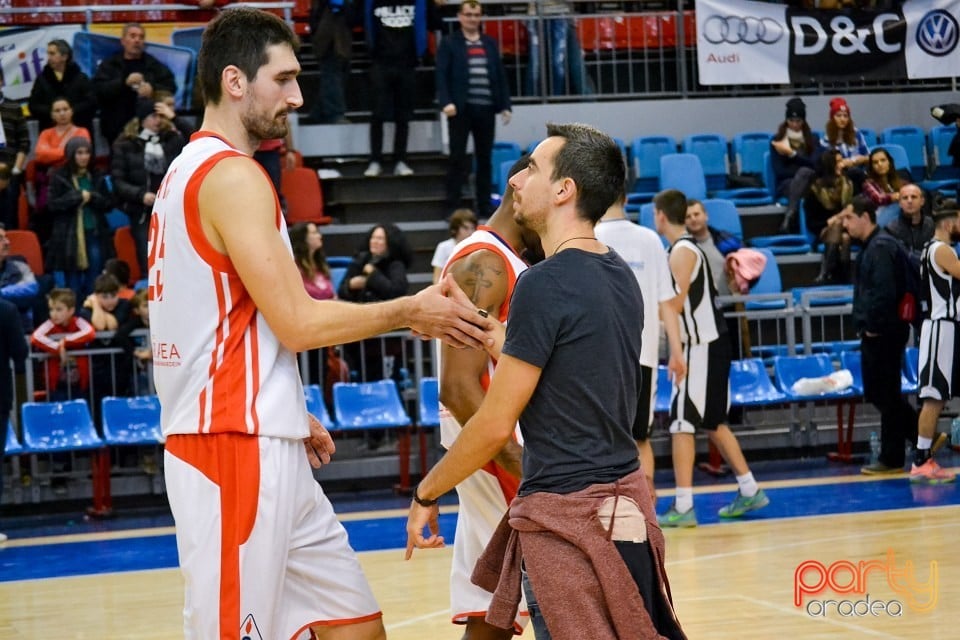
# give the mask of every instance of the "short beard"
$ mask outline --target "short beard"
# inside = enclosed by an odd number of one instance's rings
[[[249,136],[253,137],[261,141],[265,140],[280,139],[286,138],[289,128],[286,120],[278,122],[275,117],[269,117],[256,113],[250,107],[241,115],[241,121]]]

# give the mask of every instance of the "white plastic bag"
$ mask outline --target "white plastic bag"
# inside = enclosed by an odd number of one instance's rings
[[[841,391],[851,386],[853,382],[853,378],[851,372],[846,369],[842,369],[826,376],[815,378],[800,378],[791,387],[792,392],[796,395],[819,395]]]

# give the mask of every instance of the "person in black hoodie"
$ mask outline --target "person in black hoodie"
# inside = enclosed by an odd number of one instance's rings
[[[121,135],[114,144],[111,162],[111,174],[118,204],[130,219],[131,232],[134,238],[141,273],[147,273],[147,234],[150,213],[161,181],[172,160],[179,154],[186,142],[183,137],[166,118],[158,113],[155,101],[142,97],[137,103],[136,116],[128,122]]]
[[[73,110],[73,122],[78,126],[83,127],[92,133],[97,104],[94,88],[90,79],[73,60],[73,54],[70,46],[64,39],[54,39],[47,45],[47,61],[31,90],[28,104],[31,116],[38,120],[40,131],[53,126],[51,111],[53,102],[59,97],[67,98]]]

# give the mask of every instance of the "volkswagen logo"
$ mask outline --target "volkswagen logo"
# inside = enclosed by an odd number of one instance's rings
[[[713,15],[705,21],[703,29],[703,36],[706,41],[712,44],[726,43],[731,44],[755,44],[759,43],[772,44],[777,42],[784,36],[785,28],[774,19],[767,17],[761,18],[746,16],[723,16]]]
[[[950,54],[956,47],[960,38],[960,26],[954,16],[945,10],[937,9],[929,12],[921,19],[916,31],[916,40],[919,47],[929,55],[940,57]]]

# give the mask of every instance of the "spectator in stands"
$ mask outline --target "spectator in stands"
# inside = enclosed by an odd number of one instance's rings
[[[138,113],[137,103],[139,98],[153,99],[154,91],[163,89],[172,93],[176,93],[176,82],[171,70],[154,57],[144,51],[145,43],[145,29],[138,23],[128,23],[123,28],[121,38],[122,51],[102,61],[98,67],[93,79],[99,105],[101,132],[112,146],[126,124]]]
[[[40,131],[35,147],[35,159],[38,164],[38,172],[54,167],[61,167],[66,163],[65,148],[68,141],[75,137],[81,137],[91,141],[91,135],[87,128],[78,126],[74,123],[72,107],[68,99],[61,97],[53,100],[50,111],[53,121],[53,125]]]
[[[122,350],[122,355],[117,358],[117,387],[116,392],[119,396],[153,394],[154,390],[148,384],[150,376],[149,369],[152,363],[152,351],[148,334],[136,336],[132,335],[136,331],[144,329],[149,330],[149,315],[146,289],[140,291],[130,300],[130,316],[119,326],[110,344]],[[132,376],[125,375],[126,372],[132,372]],[[134,384],[132,388],[130,384],[132,380]]]
[[[465,208],[454,210],[449,219],[448,225],[450,237],[437,244],[431,262],[433,270],[433,283],[437,282],[444,267],[454,248],[459,242],[468,237],[475,231],[478,223],[477,218],[472,210]]]
[[[164,90],[157,90],[154,95],[155,105],[155,111],[161,116],[171,123],[174,129],[182,136],[185,141],[189,141],[190,137],[196,132],[196,127],[188,120],[184,116],[177,115],[175,98],[174,94]]]
[[[391,119],[394,123],[393,157],[395,162],[394,176],[410,176],[414,171],[406,164],[409,127],[409,122],[413,116],[416,94],[415,70],[419,59],[426,50],[428,29],[435,26],[434,2],[426,0],[364,0],[365,12],[365,33],[371,58],[370,71],[370,88],[374,102],[370,125],[371,160],[363,175],[370,177],[378,176],[382,173],[383,153],[383,124]]]
[[[112,208],[113,200],[108,182],[98,168],[94,167],[91,142],[85,138],[76,137],[67,142],[66,149],[67,164],[54,172],[50,182],[48,208],[52,218],[53,229],[45,251],[46,270],[53,273],[58,286],[68,285],[77,294],[85,296],[93,289],[94,280],[101,272],[105,261],[114,255],[112,236],[105,214]]]
[[[136,292],[128,286],[131,278],[130,267],[126,261],[118,258],[110,258],[104,263],[103,274],[109,274],[116,278],[120,284],[120,288],[117,294],[120,299],[129,301],[133,298]]]
[[[332,284],[330,271],[323,248],[323,237],[315,224],[311,222],[301,222],[292,226],[288,231],[296,264],[303,280],[306,291],[313,299],[331,299],[336,297],[336,292]]]
[[[591,93],[584,63],[584,59],[575,22],[569,16],[574,12],[574,8],[568,0],[539,0],[528,5],[528,14],[546,16],[542,21],[542,32],[545,42],[545,51],[542,60],[546,61],[549,69],[547,88],[549,95],[583,95]],[[527,23],[529,56],[526,89],[527,95],[541,95],[541,83],[540,22],[530,19]]]
[[[5,85],[5,81],[2,67],[0,67],[0,164],[5,164],[10,168],[9,193],[7,197],[16,202],[22,186],[21,176],[26,164],[26,160],[30,150],[30,141],[27,127],[20,102],[5,97],[3,90]]]
[[[102,273],[94,280],[94,291],[86,299],[80,312],[82,316],[90,322],[96,331],[116,331],[120,324],[126,321],[130,313],[130,303],[119,296],[121,285],[114,275],[107,273]]]
[[[39,285],[35,276],[24,258],[10,254],[10,242],[7,236],[5,226],[0,222],[0,299],[15,305],[21,315],[22,330],[25,331],[32,326],[32,312],[39,294]],[[0,416],[6,415],[0,412]]]
[[[319,72],[317,96],[309,116],[310,121],[322,124],[341,124],[350,122],[345,116],[346,110],[345,87],[352,51],[352,25],[356,20],[356,0],[312,0],[309,19],[313,51],[317,59]]]
[[[679,293],[673,303],[680,316],[687,375],[675,388],[670,411],[670,427],[673,464],[677,488],[674,504],[657,519],[662,527],[693,527],[698,525],[693,503],[693,469],[695,457],[695,431],[704,431],[736,475],[739,490],[733,501],[718,511],[721,518],[734,518],[766,506],[770,501],[754,479],[735,435],[728,425],[729,390],[728,377],[732,355],[727,328],[715,300],[717,293],[710,276],[709,262],[686,231],[687,200],[678,190],[665,190],[654,197],[655,224],[658,232],[670,241],[669,264]]]
[[[28,104],[31,117],[37,119],[40,130],[54,126],[56,119],[53,114],[54,102],[57,98],[66,98],[73,109],[73,121],[79,126],[92,132],[97,108],[96,94],[91,80],[74,61],[71,46],[64,39],[54,39],[47,46],[47,61],[32,87]]]
[[[46,361],[45,370],[48,400],[63,400],[82,397],[88,388],[89,382],[89,362],[87,357],[74,358],[68,354],[69,350],[86,348],[95,338],[95,331],[89,322],[75,314],[76,304],[76,295],[72,290],[64,288],[55,288],[48,293],[49,319],[40,325],[31,335],[31,345],[53,356]]]
[[[696,199],[688,199],[685,223],[687,232],[692,236],[701,250],[706,256],[714,284],[717,290],[718,295],[730,295],[731,289],[729,282],[730,275],[725,266],[725,256],[743,247],[742,242],[731,233],[709,226],[709,217],[702,202]]]
[[[912,482],[938,484],[955,481],[955,474],[944,471],[932,456],[946,441],[947,433],[937,433],[937,424],[945,405],[957,392],[955,348],[958,344],[958,304],[960,300],[960,262],[952,245],[960,240],[960,231],[957,201],[948,199],[934,208],[933,217],[936,226],[934,238],[924,249],[921,266],[922,290],[929,303],[929,317],[923,320],[920,331],[919,394],[922,404],[918,420],[918,439],[910,474]]]
[[[817,177],[812,184],[804,202],[807,228],[813,235],[825,244],[825,248],[819,273],[815,280],[816,284],[847,282],[849,278],[850,256],[850,240],[843,230],[841,213],[853,199],[854,187],[850,179],[845,175],[839,152],[826,151],[820,155]]]
[[[861,472],[869,475],[878,474],[903,473],[905,461],[905,441],[913,442],[917,436],[917,413],[901,393],[902,360],[910,328],[909,324],[900,320],[897,308],[899,293],[906,290],[905,274],[901,272],[895,243],[876,223],[876,205],[868,198],[862,195],[854,198],[842,213],[842,223],[848,234],[863,245],[857,259],[852,318],[853,324],[861,339],[861,345],[864,397],[878,409],[881,415],[881,450],[878,463],[863,466]]]
[[[154,101],[148,97],[138,100],[135,117],[130,119],[120,136],[114,144],[111,162],[111,175],[118,205],[129,217],[141,273],[147,273],[147,235],[150,213],[161,181],[172,160],[179,154],[185,144],[184,138],[176,131],[165,117],[157,113]]]
[[[795,221],[801,200],[815,177],[815,160],[819,144],[806,120],[806,106],[800,98],[791,98],[786,105],[785,119],[779,126],[771,143],[771,158],[776,184],[776,197],[788,197],[787,209],[779,230],[783,234],[788,233],[795,228]]]
[[[450,152],[446,183],[445,213],[451,212],[459,206],[463,183],[469,172],[469,161],[467,155],[467,139],[472,135],[474,144],[476,207],[479,217],[486,218],[493,212],[490,203],[492,177],[491,159],[496,127],[496,114],[500,114],[504,125],[509,123],[511,115],[510,91],[499,50],[494,39],[481,33],[480,27],[482,12],[479,0],[462,0],[458,17],[461,29],[445,36],[438,47],[436,66],[436,85],[437,101],[448,120],[450,143]]]
[[[293,169],[296,165],[296,157],[292,140],[292,133],[288,130],[286,137],[282,138],[263,140],[254,154],[253,158],[262,166],[269,176],[280,201],[282,211],[286,212],[286,201],[281,189],[282,179],[282,172],[286,169]]]
[[[917,184],[908,183],[900,187],[898,202],[900,206],[900,215],[886,226],[886,231],[899,240],[913,257],[918,260],[925,245],[934,237],[935,225],[931,217],[923,215],[923,209],[925,205],[925,197],[921,188]]]
[[[899,201],[899,192],[904,183],[899,175],[894,161],[888,150],[881,148],[877,148],[870,153],[866,179],[863,184],[862,193],[871,199],[877,207],[888,205]]]
[[[369,302],[393,299],[407,294],[408,287],[407,272],[412,260],[411,252],[406,238],[400,229],[391,223],[373,226],[368,233],[366,245],[354,257],[339,288],[339,298],[356,302]]]
[[[5,228],[16,229],[19,227],[19,195],[18,188],[15,184],[11,187],[12,181],[12,174],[10,166],[5,163],[0,162],[0,224],[4,224]]]
[[[864,136],[856,127],[852,118],[848,103],[842,98],[838,97],[831,100],[829,104],[830,116],[826,124],[824,135],[820,141],[820,145],[823,150],[835,150],[841,155],[839,166],[852,181],[858,193],[865,177],[863,167],[869,162],[867,144]]]
[[[0,452],[5,451],[7,436],[7,420],[14,406],[14,372],[22,372],[28,351],[16,306],[4,300],[0,300]],[[0,545],[6,541],[8,537],[0,531]],[[0,482],[0,503],[2,503],[2,492],[5,482]]]

